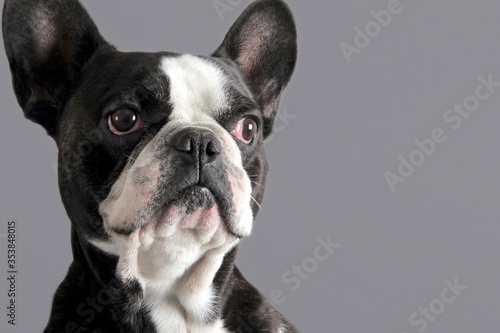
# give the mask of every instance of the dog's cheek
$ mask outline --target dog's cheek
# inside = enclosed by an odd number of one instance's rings
[[[241,152],[234,140],[229,133],[225,132],[220,134],[221,140],[225,149],[224,149],[227,156],[227,163],[226,167],[227,171],[227,181],[231,190],[231,197],[234,207],[233,218],[234,224],[232,227],[233,231],[239,235],[245,237],[250,235],[252,229],[254,216],[251,207],[252,195],[252,187],[250,179],[247,173],[243,167],[243,164]]]
[[[252,230],[253,224],[253,213],[251,207],[251,187],[249,179],[244,171],[238,170],[236,175],[230,172],[228,175],[228,181],[230,185],[232,194],[232,199],[234,206],[234,217],[235,225],[232,226],[233,231],[237,234],[244,237],[249,236]]]
[[[115,231],[130,232],[140,227],[147,221],[142,221],[142,213],[147,212],[152,203],[153,198],[158,190],[158,180],[160,176],[159,166],[153,160],[147,159],[146,160],[138,159],[130,168],[126,168],[113,185],[111,191],[106,199],[100,206],[101,215],[103,216],[106,227]]]
[[[60,184],[75,195],[80,195],[84,198],[91,198],[96,201],[92,204],[96,205],[105,199],[111,187],[107,186],[113,177],[117,177],[120,171],[126,165],[126,158],[120,158],[124,152],[120,151],[126,147],[121,146],[119,151],[114,147],[109,147],[105,140],[103,131],[88,123],[88,119],[79,115],[82,111],[78,106],[74,106],[75,102],[73,102],[67,107],[67,111],[61,120],[59,128],[57,145],[59,150],[58,169]],[[75,114],[74,118],[70,117]]]

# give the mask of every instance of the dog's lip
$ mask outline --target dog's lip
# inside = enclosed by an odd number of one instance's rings
[[[191,190],[192,191],[208,192],[209,193],[213,196],[214,195],[212,191],[207,187],[199,184],[195,184],[197,185],[193,185],[189,186],[182,190],[181,191],[180,193],[184,193]]]
[[[221,219],[221,223],[224,227],[227,232],[239,240],[245,237],[233,231],[229,223],[224,216],[221,211],[221,204],[220,199],[218,199],[214,192],[207,187],[198,184],[194,185],[191,185],[182,189],[175,195],[163,204],[159,205],[157,209],[153,213],[153,215],[158,214],[162,214],[162,212],[166,212],[169,208],[176,204],[177,201],[184,195],[191,191],[193,195],[195,192],[202,193],[207,196],[205,199],[211,200],[218,205],[219,215]],[[126,236],[130,236],[137,228],[121,228],[113,227],[112,230],[116,233],[120,235]],[[213,205],[210,207],[204,207],[207,209],[212,209]]]
[[[200,194],[208,196],[204,199],[212,199],[215,203],[217,200],[213,192],[207,187],[197,184],[196,185],[192,185],[185,188],[178,192],[178,194],[176,195],[163,206],[166,207],[171,206],[171,205],[176,203],[182,196],[187,195],[193,195]]]
[[[186,187],[178,192],[175,196],[163,205],[161,207],[158,211],[162,211],[167,209],[176,204],[176,201],[183,195],[184,195],[190,191],[194,193],[199,192],[203,192],[207,195],[218,205],[218,209],[222,224],[227,232],[238,239],[242,239],[245,237],[238,234],[233,231],[228,222],[221,212],[221,201],[214,192],[207,187],[199,184],[194,184],[196,185],[191,185]],[[208,208],[209,209],[213,207]]]
[[[216,197],[212,191],[208,188],[202,185],[195,184],[186,187],[180,190],[162,203],[158,203],[152,211],[151,217],[157,214],[161,214],[177,203],[183,196],[188,195],[194,195],[198,193],[204,196],[204,200],[210,202],[214,203],[218,203]],[[144,223],[139,225],[135,225],[131,227],[121,227],[115,226],[111,227],[114,233],[125,236],[130,236],[134,231],[148,223]],[[213,204],[209,207],[204,206],[207,210],[213,207]],[[207,202],[204,203],[206,206]]]

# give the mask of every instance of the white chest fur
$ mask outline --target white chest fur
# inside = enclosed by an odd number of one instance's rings
[[[203,253],[196,250],[197,245],[193,244],[193,258],[197,258],[193,264],[189,264],[184,272],[172,280],[166,279],[164,273],[160,281],[153,276],[149,277],[139,273],[139,282],[143,285],[144,293],[144,300],[146,307],[150,309],[150,314],[159,333],[220,333],[227,332],[223,327],[222,320],[217,320],[211,324],[207,324],[207,319],[214,318],[214,304],[216,300],[213,290],[212,283],[214,277],[222,262],[227,247],[213,249]],[[154,273],[158,272],[157,268],[153,268]],[[144,267],[140,270],[144,272]]]
[[[131,235],[112,243],[93,242],[94,245],[105,251],[119,256],[117,271],[120,277],[125,280],[137,280],[142,287],[144,294],[143,303],[148,310],[158,333],[221,333],[228,332],[220,319],[207,323],[218,315],[214,311],[214,304],[216,300],[212,284],[215,275],[222,263],[225,254],[237,243],[236,239],[228,235],[221,221],[212,224],[208,233],[204,233],[200,242],[200,226],[187,228],[183,223],[171,223],[168,228],[160,223],[151,223],[136,231]]]

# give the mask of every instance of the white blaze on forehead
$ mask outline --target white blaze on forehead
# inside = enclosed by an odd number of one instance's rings
[[[180,119],[195,121],[205,120],[207,115],[212,116],[228,108],[229,104],[227,98],[226,88],[228,80],[224,72],[213,63],[200,57],[189,55],[183,55],[179,57],[165,57],[161,63],[161,68],[168,77],[170,85],[170,100],[173,107],[173,111],[170,117],[171,120]]]

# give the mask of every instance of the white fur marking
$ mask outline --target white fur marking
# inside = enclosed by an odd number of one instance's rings
[[[194,122],[198,121],[207,120],[207,115],[214,115],[228,108],[229,106],[225,90],[227,83],[227,79],[224,73],[214,64],[199,57],[188,55],[181,55],[183,56],[173,58],[167,56],[162,62],[161,68],[170,79],[170,99],[174,107],[174,109],[170,119],[188,119]]]

